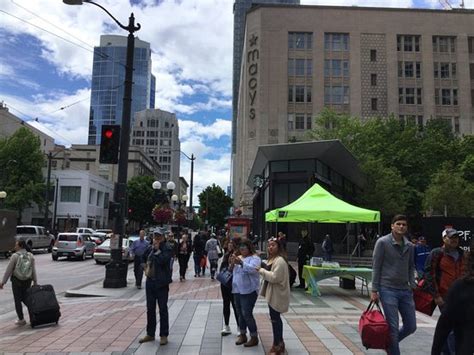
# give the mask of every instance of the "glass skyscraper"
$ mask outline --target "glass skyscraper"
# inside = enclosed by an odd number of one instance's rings
[[[232,153],[236,154],[236,129],[238,97],[239,93],[240,77],[242,57],[243,44],[245,32],[245,23],[247,11],[255,4],[292,4],[299,5],[301,0],[235,0],[233,9],[234,17],[233,49],[233,84],[232,107]]]
[[[100,39],[100,46],[94,48],[91,94],[91,101],[89,123],[88,144],[100,144],[101,127],[105,124],[121,124],[122,120],[124,86],[126,55],[127,37],[115,35],[102,35]],[[136,112],[155,107],[155,78],[151,73],[151,53],[150,44],[136,38],[135,41],[131,120],[131,126],[133,126],[134,116]]]

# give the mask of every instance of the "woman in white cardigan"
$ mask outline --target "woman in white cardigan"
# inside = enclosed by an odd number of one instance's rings
[[[267,246],[269,258],[266,268],[257,268],[264,281],[261,291],[261,295],[265,297],[269,305],[269,309],[272,326],[274,342],[269,354],[274,355],[285,354],[285,345],[283,339],[283,324],[281,318],[281,313],[287,312],[289,307],[290,294],[289,273],[287,259],[283,256],[285,252],[279,240],[275,238],[270,238]]]

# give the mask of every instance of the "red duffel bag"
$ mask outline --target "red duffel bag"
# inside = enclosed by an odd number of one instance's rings
[[[367,310],[363,312],[359,321],[359,331],[363,345],[368,349],[382,349],[387,350],[390,343],[390,330],[387,322],[378,303],[371,301],[367,308]],[[373,310],[375,304],[377,309]]]
[[[425,314],[432,316],[433,313],[436,306],[432,295],[425,290],[425,281],[426,280],[422,279],[418,282],[417,287],[413,291],[415,306],[416,310]]]

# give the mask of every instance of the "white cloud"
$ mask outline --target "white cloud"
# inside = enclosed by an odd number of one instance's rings
[[[180,139],[185,140],[191,139],[194,137],[204,137],[208,139],[218,139],[224,136],[231,136],[231,120],[218,119],[209,125],[204,124],[199,122],[187,120],[179,120],[180,134]]]

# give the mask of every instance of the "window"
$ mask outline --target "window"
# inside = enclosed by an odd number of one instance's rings
[[[377,86],[377,74],[371,74],[371,86]]]
[[[289,32],[288,41],[288,47],[291,49],[299,49],[297,50],[311,49],[312,47],[312,33],[298,32]]]
[[[103,198],[104,193],[102,191],[98,191],[97,196],[96,206],[100,206]]]
[[[397,51],[412,52],[419,52],[420,48],[421,36],[417,35],[397,35]]]
[[[296,66],[295,67],[295,75],[300,76],[304,76],[305,74],[305,60],[303,59],[296,59],[295,62]]]
[[[332,86],[326,86],[325,89],[325,104],[329,104],[327,105],[333,104],[338,105],[345,104],[349,104],[349,87],[347,86],[336,85]]]
[[[468,50],[469,54],[474,54],[474,37],[468,37]]]
[[[288,102],[294,102],[293,88],[294,88],[293,86],[289,86],[288,91]]]
[[[310,103],[311,101],[312,103],[312,87],[306,87],[306,102]]]
[[[370,52],[370,61],[372,62],[376,62],[377,60],[377,51],[375,49],[371,49]]]
[[[417,88],[416,90],[417,96],[417,104],[420,105],[422,104],[422,90],[421,88]]]
[[[413,88],[405,88],[405,104],[415,104],[415,89]]]
[[[80,186],[61,186],[61,190],[60,201],[63,202],[80,202],[81,188]]]
[[[441,104],[444,105],[451,105],[451,90],[449,89],[441,89]]]
[[[298,130],[303,130],[305,127],[305,116],[303,115],[298,115],[297,113],[295,120],[295,129]]]
[[[311,114],[308,114],[307,118],[306,119],[306,126],[307,124],[306,128],[308,129],[312,129],[312,119]]]
[[[440,63],[440,72],[441,78],[449,78],[450,74],[449,65],[450,67],[449,63]]]
[[[295,102],[304,102],[304,86],[295,86]]]
[[[311,76],[312,74],[312,60],[310,59],[291,59],[291,57],[288,61],[288,75],[291,76],[306,76],[304,75]]]
[[[453,89],[452,91],[452,95],[453,105],[457,106],[458,104],[458,100],[457,89]]]
[[[413,62],[405,62],[404,69],[404,73],[405,77],[410,78],[412,78],[414,74]]]
[[[455,53],[456,51],[456,37],[444,36],[433,36],[432,40],[433,48],[433,52],[442,53]]]
[[[349,62],[346,60],[325,60],[324,67],[325,78],[326,77],[349,77]]]
[[[411,105],[418,104],[422,104],[422,89],[420,88],[399,88],[399,104],[404,104]]]
[[[89,204],[93,204],[96,196],[96,190],[92,188],[91,187],[89,194]]]
[[[339,33],[325,33],[325,50],[328,51],[348,51],[349,49],[349,34]]]
[[[421,64],[420,62],[416,62],[416,78],[421,78]]]
[[[289,131],[294,130],[294,114],[288,114],[288,129]]]
[[[460,132],[460,128],[459,117],[454,117],[454,131],[455,133],[459,133]]]
[[[377,98],[372,98],[371,101],[371,107],[372,111],[377,111],[377,105],[378,101]]]

